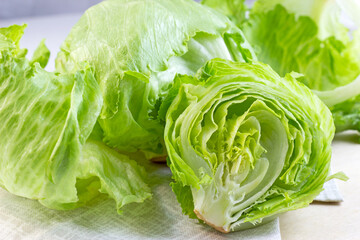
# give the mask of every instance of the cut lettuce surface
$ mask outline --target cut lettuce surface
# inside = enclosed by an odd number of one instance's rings
[[[193,216],[193,212],[202,220],[219,231],[226,232],[249,228],[268,221],[281,213],[307,206],[322,190],[329,173],[331,153],[331,142],[335,131],[331,113],[324,103],[310,90],[289,74],[282,78],[267,65],[260,63],[236,63],[220,59],[215,59],[208,62],[195,76],[177,75],[175,82],[160,112],[161,117],[166,118],[165,141],[169,156],[169,163],[175,183],[171,184],[184,212]]]
[[[96,141],[96,136],[89,139],[100,113],[103,102],[99,86],[94,77],[92,69],[84,63],[82,69],[73,73],[61,74],[47,72],[40,66],[45,66],[49,56],[49,52],[42,41],[31,61],[25,58],[26,50],[19,49],[19,41],[23,33],[25,26],[14,25],[7,28],[0,28],[0,119],[2,123],[0,127],[0,186],[14,194],[32,199],[37,199],[42,204],[50,208],[59,209],[70,209],[83,205],[101,193],[105,193],[115,200],[118,211],[125,204],[133,202],[141,202],[150,196],[149,189],[144,181],[144,169],[128,158],[105,146],[102,142]]]
[[[149,153],[148,155],[164,154],[163,139],[163,125],[158,119],[158,111],[162,100],[166,95],[176,73],[193,75],[207,61],[216,57],[237,61],[248,62],[255,58],[251,48],[245,39],[241,31],[223,15],[216,12],[191,0],[107,0],[89,9],[74,27],[62,46],[61,51],[58,55],[56,67],[59,72],[76,71],[79,67],[79,63],[86,61],[94,68],[95,77],[100,86],[104,101],[100,116],[98,121],[104,133],[103,141],[110,146],[124,151],[131,152],[139,149]]]

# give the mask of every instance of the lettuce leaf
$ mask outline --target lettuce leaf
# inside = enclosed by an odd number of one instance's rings
[[[260,12],[255,8],[252,13],[248,22],[243,25],[243,29],[248,39],[253,45],[256,51],[259,60],[269,64],[282,76],[292,71],[301,73],[305,76],[297,79],[303,82],[312,89],[322,91],[332,90],[340,86],[343,86],[353,81],[360,73],[360,46],[357,38],[352,41],[345,35],[346,41],[341,41],[332,36],[322,40],[318,37],[318,27],[314,21],[308,17],[301,16],[297,18],[295,14],[289,13],[282,5],[277,5],[274,9],[267,12]]]
[[[345,42],[349,40],[347,35],[348,29],[340,23],[340,18],[341,10],[344,9],[346,4],[341,3],[344,2],[352,2],[353,0],[342,1],[340,0],[305,0],[301,1],[293,0],[257,0],[254,5],[252,12],[255,13],[263,13],[268,12],[276,8],[277,5],[283,6],[289,13],[294,14],[298,18],[303,16],[309,17],[316,25],[317,30],[317,34],[318,39],[323,40],[332,37],[340,41]]]
[[[246,15],[247,7],[245,4],[245,0],[224,0],[220,1],[216,0],[202,0],[201,3],[202,4],[217,10],[218,11],[229,17],[235,24],[239,25],[246,19]]]
[[[60,72],[74,71],[79,68],[79,63],[86,61],[94,68],[95,77],[100,86],[101,91],[104,98],[104,104],[98,121],[104,133],[103,142],[122,151],[132,152],[139,149],[148,152],[152,156],[156,154],[164,154],[165,150],[163,146],[163,124],[158,119],[159,106],[166,95],[176,73],[193,75],[207,60],[217,57],[239,61],[250,61],[255,58],[251,48],[245,39],[241,31],[224,16],[191,0],[157,0],[145,1],[107,0],[87,10],[80,20],[74,27],[63,44],[57,58],[56,68]]]
[[[103,102],[99,86],[93,75],[93,70],[86,64],[82,64],[82,69],[73,73],[59,74],[47,72],[39,65],[46,65],[49,53],[42,41],[31,62],[25,58],[23,53],[27,50],[21,50],[18,43],[23,33],[24,26],[14,25],[0,30],[0,118],[2,123],[0,127],[0,153],[0,186],[16,195],[38,200],[42,204],[50,208],[59,209],[71,209],[87,203],[101,193],[105,193],[115,200],[119,211],[124,204],[135,202],[141,202],[150,196],[149,189],[144,180],[144,170],[133,161],[95,140],[89,139],[100,113]]]
[[[36,49],[34,53],[30,62],[31,64],[38,63],[43,68],[45,68],[49,60],[50,56],[50,52],[48,48],[46,47],[45,43],[45,39],[43,39],[40,43],[38,47]]]

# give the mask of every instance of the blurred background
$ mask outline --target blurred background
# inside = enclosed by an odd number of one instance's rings
[[[50,60],[46,70],[52,71],[54,68],[54,61],[61,44],[74,25],[79,19],[86,9],[102,1],[103,0],[0,0],[0,27],[6,27],[15,24],[27,24],[24,37],[21,40],[21,46],[29,50],[28,54],[30,57],[41,40],[45,38],[46,40],[46,44],[51,51]],[[344,23],[352,29],[355,29],[354,24],[350,21],[344,18]],[[250,7],[255,0],[246,0],[246,2]],[[194,0],[198,2],[202,0]],[[218,0],[222,2],[226,0]]]
[[[73,13],[82,12],[91,6],[97,3],[101,2],[101,0],[0,0],[0,19],[19,18],[25,17],[40,16],[56,14]]]
[[[53,71],[55,67],[55,57],[62,43],[74,25],[79,19],[86,9],[102,1],[103,0],[0,0],[0,28],[9,26],[13,24],[27,24],[23,38],[21,39],[20,46],[28,49],[28,56],[31,57],[31,56],[41,40],[46,39],[46,44],[51,52],[49,64],[46,69],[50,71]],[[200,0],[194,0],[199,2]]]
[[[24,18],[49,15],[68,14],[81,13],[91,6],[97,4],[103,0],[0,0],[0,21],[9,19],[14,18]],[[250,4],[256,0],[246,0],[247,3]],[[202,0],[194,0],[199,2]],[[225,0],[218,0],[223,1]]]

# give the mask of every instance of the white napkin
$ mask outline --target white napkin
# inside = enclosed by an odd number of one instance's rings
[[[324,189],[315,199],[315,201],[328,202],[342,202],[343,200],[343,198],[339,190],[335,181],[335,179],[332,179],[324,184]]]
[[[171,173],[165,165],[152,164],[146,168],[150,173],[151,185],[153,185],[153,198],[141,204],[132,204],[123,208],[123,215],[118,215],[116,211],[114,201],[103,197],[99,199],[90,206],[85,207],[70,211],[59,211],[48,209],[36,201],[18,197],[0,189],[0,239],[74,239],[78,240],[99,239],[219,239],[281,240],[280,229],[278,219],[253,229],[226,234],[219,233],[211,228],[187,217],[181,213],[181,209],[169,185],[171,178]],[[329,181],[325,186],[325,190],[318,196],[317,201],[340,201],[337,188],[334,181]]]
[[[169,185],[171,174],[168,168],[163,165],[152,165],[151,173],[153,188],[153,198],[141,204],[134,204],[124,207],[124,215],[118,215],[116,211],[114,201],[110,199],[100,199],[91,206],[69,211],[59,211],[48,209],[35,201],[15,196],[1,189],[0,194],[0,239],[72,239],[76,240],[103,239],[217,239],[277,240],[281,239],[278,219],[253,229],[227,234],[220,233],[207,226],[189,218],[181,213],[181,209]]]

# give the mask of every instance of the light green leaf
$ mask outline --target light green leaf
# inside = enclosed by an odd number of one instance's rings
[[[341,172],[337,172],[337,173],[331,175],[327,178],[327,182],[328,181],[332,179],[338,179],[344,181],[350,180],[348,179],[350,178],[346,176],[345,173]]]
[[[46,72],[37,62],[32,62],[17,54],[13,47],[9,45],[9,49],[0,49],[0,119],[2,123],[0,127],[0,175],[0,185],[11,193],[28,198],[39,200],[42,204],[50,208],[61,209],[69,209],[80,206],[91,200],[102,192],[107,194],[115,200],[119,209],[125,204],[132,202],[140,202],[150,196],[149,189],[144,182],[144,170],[133,161],[109,148],[102,143],[87,139],[93,130],[101,110],[103,102],[99,86],[94,77],[92,69],[84,63],[81,69],[73,73],[58,74]]]
[[[359,131],[360,129],[360,95],[351,98],[343,102],[337,104],[331,107],[331,109],[333,116],[336,128],[336,131],[339,132],[347,130],[355,130]]]
[[[238,25],[242,23],[245,20],[247,8],[245,4],[245,0],[224,0],[220,1],[216,0],[201,0],[201,4],[205,5],[217,10],[218,11],[229,17],[232,21]]]
[[[12,25],[8,27],[0,28],[0,34],[4,36],[7,39],[12,42],[15,46],[19,47],[20,40],[22,37],[24,33],[24,31],[27,26],[28,25],[25,24],[21,25]]]
[[[317,38],[317,25],[309,17],[300,17],[296,19],[294,14],[289,13],[282,6],[278,5],[275,9],[268,12],[253,13],[250,17],[249,21],[243,25],[243,29],[248,39],[254,47],[259,60],[270,65],[282,76],[292,71],[303,73],[304,77],[298,79],[312,89],[321,91],[332,90],[337,87],[346,85],[354,80],[360,73],[359,55],[360,49],[358,40],[346,42],[342,42],[332,37],[322,41]]]
[[[23,24],[24,25],[12,25],[8,27],[0,28],[0,51],[5,50],[10,50],[14,53],[16,53],[19,57],[24,56],[26,55],[27,51],[27,49],[21,49],[19,48],[20,40],[24,33],[24,31],[27,25]]]
[[[257,0],[254,5],[252,11],[255,13],[262,13],[267,12],[276,8],[276,5],[280,5],[284,7],[289,13],[295,14],[296,18],[298,18],[302,16],[306,16],[312,19],[315,23],[318,29],[317,36],[320,40],[324,40],[330,37],[334,37],[341,41],[348,41],[347,36],[346,37],[348,31],[340,22],[340,16],[343,6],[342,2],[351,2],[352,0],[343,1],[341,0],[304,0],[300,1],[296,0]]]
[[[181,205],[181,207],[183,211],[183,213],[187,215],[191,218],[195,219],[197,218],[194,212],[193,213],[194,208],[194,204],[192,195],[191,190],[189,186],[182,186],[182,183],[180,182],[172,182],[171,185],[172,189],[176,196],[178,201]]]
[[[95,77],[100,86],[104,101],[99,121],[104,133],[104,141],[109,145],[128,152],[141,150],[158,154],[164,154],[162,137],[163,133],[163,125],[157,118],[160,103],[167,93],[176,73],[193,75],[207,60],[217,57],[239,61],[251,61],[254,57],[250,46],[246,41],[241,31],[236,27],[224,16],[191,0],[157,0],[145,1],[107,0],[89,9],[74,27],[62,46],[62,50],[57,57],[57,70],[61,72],[72,71],[78,68],[78,63],[86,61],[95,69]]]
[[[45,39],[43,39],[40,43],[39,45],[35,51],[32,58],[30,62],[31,64],[38,63],[43,68],[45,68],[49,60],[50,55],[50,51],[49,50],[46,46],[45,43]]]

